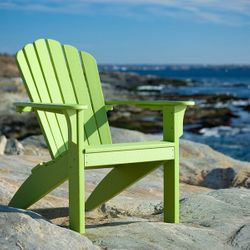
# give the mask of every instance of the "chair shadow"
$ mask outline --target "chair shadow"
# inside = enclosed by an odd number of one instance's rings
[[[35,209],[31,209],[31,211],[32,211],[39,214],[45,218],[50,220],[53,219],[64,217],[67,217],[69,215],[69,211],[68,207],[58,207],[56,208],[49,208]]]
[[[111,222],[99,224],[96,224],[86,225],[86,229],[97,228],[111,226],[117,226],[130,224],[135,223],[142,222],[140,221],[120,221],[118,222]]]
[[[69,215],[69,211],[68,207],[59,207],[55,208],[50,208],[34,209],[30,210],[40,215],[49,220],[63,217],[67,217]],[[129,224],[136,223],[140,222],[140,220],[135,220],[137,221],[120,221],[103,223],[95,224],[87,224],[86,227],[87,229],[104,227],[111,226],[116,226],[125,225]],[[66,226],[61,226],[64,227],[68,227]]]
[[[6,205],[0,205],[0,212],[3,213],[19,213],[29,215],[31,218],[36,219],[43,219],[43,218],[38,212],[37,214],[35,211],[31,210],[27,210],[11,207],[10,207]],[[30,213],[33,212],[34,212],[36,213]]]

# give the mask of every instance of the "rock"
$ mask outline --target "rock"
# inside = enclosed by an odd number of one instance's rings
[[[238,172],[235,177],[233,182],[233,186],[237,187],[241,187],[250,188],[250,173],[249,168],[245,168],[247,169],[243,169]]]
[[[12,113],[10,112],[6,114],[5,112],[1,113],[0,111],[0,131],[4,134],[9,138],[15,138],[20,140],[30,135],[38,134],[42,134],[37,120],[34,114],[35,113],[23,113],[21,114],[16,112]]]
[[[219,152],[204,144],[194,142],[186,140],[180,140],[180,177],[182,182],[193,185],[197,185],[215,189],[232,187],[235,186],[239,187],[241,186],[249,188],[250,170],[250,163],[236,160]],[[162,135],[154,135],[141,133],[141,132],[111,127],[112,138],[114,143],[123,142],[131,142],[140,141],[157,140],[161,139]]]
[[[1,135],[0,138],[0,155],[3,155],[4,154],[7,142],[7,138],[3,135]]]
[[[192,185],[201,186],[215,189],[233,187],[243,187],[250,188],[250,163],[236,160],[214,150],[210,147],[206,145],[185,140],[180,140],[180,158],[181,162],[180,175],[181,182]],[[142,141],[157,140],[161,140],[162,136],[160,135],[156,135],[146,134],[136,131],[111,127],[111,131],[113,143]],[[24,154],[45,155],[49,152],[45,149],[46,145],[42,136],[31,136],[22,141],[24,148]]]
[[[142,131],[142,132],[147,133],[157,133],[162,132],[162,115],[160,111],[150,109],[146,109],[131,105],[120,105],[115,107],[113,111],[109,113],[109,121],[112,126]],[[220,126],[230,126],[231,122],[231,119],[237,117],[229,108],[225,107],[207,107],[193,106],[195,107],[188,108],[185,114],[184,121],[185,125],[196,125],[188,127],[188,131],[201,134],[202,133],[201,128],[208,128]],[[139,98],[132,98],[135,99]]]
[[[143,249],[147,250],[156,249],[177,249],[175,250],[184,249],[231,249],[226,247],[226,245],[222,243],[217,235],[208,229],[191,228],[184,225],[180,225],[168,224],[160,222],[143,222],[135,219],[131,221],[120,220],[97,227],[89,228],[88,236],[94,243],[105,249]]]
[[[219,231],[223,234],[229,235],[234,232],[242,225],[246,223],[250,220],[250,209],[249,211],[250,203],[250,190],[246,189],[231,188],[229,189],[222,189],[206,193],[192,194],[188,196],[181,200],[181,214],[182,222],[194,225],[199,225],[203,227],[211,228],[215,229]]]
[[[23,140],[21,142],[24,147],[24,154],[31,155],[39,155],[37,156],[43,155],[47,155],[48,153],[47,145],[44,139],[43,135],[39,135],[35,136],[31,136],[27,137]]]
[[[234,188],[212,191],[207,188],[181,183],[181,225],[163,223],[162,213],[163,209],[162,202],[162,170],[158,169],[97,209],[86,214],[87,232],[86,236],[96,244],[105,249],[216,249],[239,249],[238,245],[247,250],[249,239],[248,229],[250,214],[249,210],[250,204],[250,189]],[[6,155],[0,156],[0,204],[7,204],[15,192],[36,164],[50,159],[49,154],[41,156],[21,155]],[[182,141],[182,171],[182,179],[185,179],[185,174],[199,183],[195,172],[206,169],[211,170],[216,166],[229,168],[230,163],[240,169],[244,164],[222,155],[205,146],[187,141]],[[66,182],[29,208],[58,225],[68,227],[68,186]],[[86,172],[86,198],[94,188],[97,183],[108,173],[109,169],[97,169]],[[148,136],[138,132],[125,131],[121,129],[111,128],[115,143],[122,139],[135,140],[156,139],[156,137]],[[43,140],[31,140],[41,146]],[[13,233],[14,237],[19,237],[17,233]]]
[[[132,142],[137,142],[151,140],[159,139],[161,137],[149,134],[145,134],[138,131],[131,130],[112,127],[111,128],[112,141],[113,143]]]
[[[93,245],[91,241],[87,238],[73,231],[54,225],[36,213],[19,209],[12,208],[0,205],[0,244],[2,250],[13,249],[45,249],[49,250],[56,249],[84,249],[88,250],[101,249],[98,247]]]
[[[230,241],[229,241],[232,246],[239,249],[244,249],[249,250],[250,248],[250,236],[249,238],[250,232],[250,224],[246,224],[242,226],[235,232],[235,234],[231,237]]]
[[[250,245],[250,236],[249,232],[250,214],[249,208],[250,204],[250,190],[238,189],[231,189],[219,190],[206,193],[197,193],[189,195],[181,200],[181,224],[179,225],[162,223],[162,216],[156,215],[157,219],[152,216],[147,220],[136,217],[130,217],[114,218],[109,222],[102,225],[97,225],[89,226],[88,231],[88,237],[96,244],[104,248],[111,249],[240,249],[249,249]]]
[[[236,160],[219,152],[214,150],[210,147],[204,144],[192,142],[187,140],[181,140],[181,144],[180,148],[181,158],[181,181],[190,184],[194,185],[198,185],[216,189],[221,188],[226,188],[234,186],[247,186],[243,180],[243,176],[250,176],[250,163]]]
[[[23,154],[24,149],[23,146],[18,140],[14,139],[9,139],[7,142],[5,150],[6,155],[7,154],[12,154],[10,155],[16,154],[18,155]]]
[[[248,112],[250,112],[250,105],[248,105],[244,107],[244,110]]]
[[[15,57],[11,55],[5,54],[0,54],[0,76],[9,77],[17,76],[19,75],[18,70],[15,59]]]
[[[126,72],[118,72],[104,71],[100,73],[100,77],[102,81],[102,82],[109,83],[116,87],[117,88],[122,89],[126,89],[132,91],[136,90],[138,86],[146,85],[155,86],[161,85],[172,86],[185,86],[189,83],[187,81],[183,80],[176,79],[164,77],[149,75],[141,75],[136,73]]]

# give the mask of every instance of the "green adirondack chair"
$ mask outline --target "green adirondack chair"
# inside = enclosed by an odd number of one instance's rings
[[[16,54],[17,62],[31,102],[23,103],[16,103],[17,112],[35,112],[48,146],[52,159],[51,161],[40,163],[32,169],[31,174],[18,190],[10,201],[9,206],[26,209],[68,179],[69,183],[69,212],[70,228],[81,233],[85,233],[85,211],[92,210],[113,197],[161,165],[164,165],[164,222],[179,223],[179,138],[183,132],[183,118],[185,110],[188,105],[194,105],[193,101],[104,101],[96,61],[91,55],[83,51],[79,51],[70,45],[62,45],[57,41],[49,39],[40,39],[31,44],[28,44]],[[158,109],[163,112],[163,141],[158,141],[127,143],[112,144],[111,135],[106,113],[115,105],[131,104],[147,108]],[[98,185],[85,202],[84,190],[85,184],[84,171],[98,168],[113,168]]]

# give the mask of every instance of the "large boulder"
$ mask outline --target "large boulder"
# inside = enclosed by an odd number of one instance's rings
[[[250,205],[250,191],[245,189],[230,189],[218,190],[206,193],[197,193],[189,195],[181,200],[181,225],[162,223],[162,212],[158,215],[154,215],[147,219],[133,217],[125,218],[126,217],[115,218],[107,223],[100,225],[93,225],[88,227],[88,237],[96,244],[104,248],[111,249],[246,249],[250,249],[250,235],[249,231],[250,219],[250,213],[249,209]]]
[[[233,186],[238,187],[242,186],[248,188],[250,187],[250,163],[236,160],[219,152],[204,144],[194,142],[187,140],[180,140],[180,175],[181,181],[188,184],[202,186],[215,189],[233,187]],[[113,140],[114,143],[125,142],[145,141],[152,140],[158,140],[163,137],[160,135],[145,134],[141,132],[111,127],[111,131]]]
[[[4,206],[0,205],[0,245],[2,250],[17,249],[17,250],[21,249],[25,250],[32,249],[44,249],[48,250],[61,249],[78,249],[84,250],[101,249],[98,247],[93,245],[91,241],[87,238],[73,231],[54,225],[48,221],[38,214],[33,212]]]
[[[180,176],[181,182],[192,185],[216,189],[232,187],[243,187],[250,188],[250,163],[236,160],[219,152],[204,144],[203,144],[181,139],[180,144]],[[130,142],[156,140],[161,140],[163,136],[159,135],[146,134],[136,131],[125,129],[111,127],[111,131],[113,143]],[[40,155],[48,155],[48,151],[46,149],[46,145],[43,136],[32,136],[24,139],[22,142],[25,154]]]
[[[112,249],[212,249],[249,249],[250,190],[242,188],[225,189],[212,191],[204,187],[186,184],[191,183],[202,185],[201,177],[195,173],[206,170],[211,171],[216,167],[226,169],[231,165],[236,171],[240,170],[237,175],[240,184],[240,172],[248,165],[225,156],[205,146],[187,141],[181,141],[181,177],[182,181],[181,186],[181,225],[176,225],[163,223],[162,213],[163,209],[162,200],[162,170],[158,169],[97,209],[86,214],[87,230],[86,236],[96,244],[103,248]],[[32,145],[36,148],[44,149],[44,155],[30,155],[26,153],[22,155],[0,155],[0,204],[7,204],[17,189],[29,174],[32,168],[38,163],[50,159],[48,152],[44,148],[42,137],[33,138],[23,143],[25,149],[27,145]],[[68,227],[68,187],[66,182],[31,207],[32,210],[48,219],[55,224]],[[137,132],[112,128],[113,142],[123,142],[125,137],[127,141],[149,140],[160,139],[153,136]],[[103,169],[86,171],[86,197],[91,192],[99,181],[106,175],[109,170]],[[15,221],[16,212],[8,213],[3,209],[1,217],[10,217],[4,221],[7,225],[14,217]],[[9,232],[14,238],[13,242],[18,242],[19,233],[18,226]],[[35,238],[40,242],[38,230],[34,225]],[[65,230],[60,233],[64,236],[64,232],[69,230],[55,226],[56,230]],[[31,241],[30,246],[36,243],[27,237],[27,241]],[[42,230],[46,227],[42,223]],[[7,241],[3,245],[9,246]],[[23,224],[29,225],[27,221]],[[26,212],[21,211],[27,216]]]

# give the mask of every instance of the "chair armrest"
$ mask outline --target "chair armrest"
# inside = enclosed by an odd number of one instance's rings
[[[113,105],[108,105],[106,104],[105,106],[105,110],[108,111],[109,111],[113,110]]]
[[[126,100],[128,101],[121,101],[112,100],[104,102],[107,105],[134,105],[141,106],[147,108],[156,109],[160,109],[160,110],[167,106],[173,106],[171,107],[178,106],[193,106],[195,103],[192,101],[163,101],[165,100],[157,101],[132,101]]]
[[[163,139],[167,141],[175,142],[179,139],[178,138],[182,136],[183,132],[183,124],[184,114],[187,107],[188,106],[193,106],[195,103],[192,101],[114,101],[110,100],[112,101],[106,101],[105,104],[108,105],[135,105],[140,106],[145,108],[156,109],[161,110],[163,113],[163,133],[164,137]]]
[[[17,102],[13,104],[17,105],[16,106],[16,111],[19,112],[26,112],[39,111],[43,111],[57,113],[63,113],[67,110],[85,110],[89,107],[87,105],[73,104],[62,104],[46,103],[42,103],[24,102]]]
[[[84,121],[84,112],[88,107],[87,105],[73,104],[64,104],[44,103],[22,102],[15,102],[17,112],[23,112],[42,111],[62,114],[65,116],[67,124],[68,130],[68,155],[73,155],[78,154],[74,159],[78,159],[79,158],[81,162],[83,160],[81,159],[84,146],[84,125],[83,127]]]

